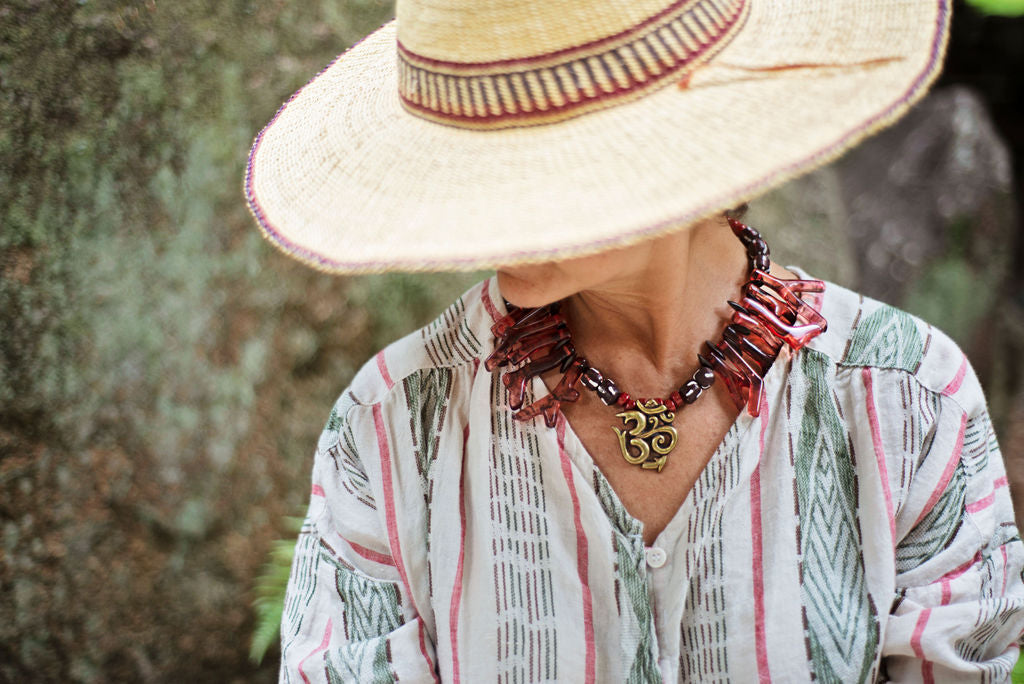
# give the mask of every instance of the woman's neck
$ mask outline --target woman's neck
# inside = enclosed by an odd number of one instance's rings
[[[619,251],[616,258],[627,260],[625,268],[616,269],[614,276],[567,298],[563,305],[578,352],[635,396],[659,396],[669,393],[694,370],[704,339],[717,339],[731,312],[726,303],[728,299],[738,300],[748,273],[746,252],[721,217],[700,223],[689,230],[671,234]]]

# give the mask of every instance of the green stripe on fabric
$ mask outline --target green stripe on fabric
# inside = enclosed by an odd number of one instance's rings
[[[794,407],[803,411],[795,446],[797,492],[803,551],[802,594],[807,616],[807,625],[813,669],[817,680],[841,683],[865,681],[873,668],[879,636],[877,613],[868,596],[857,514],[857,482],[848,432],[834,400],[832,385],[835,368],[826,356],[805,349],[792,366],[796,397],[803,395],[803,403]]]
[[[390,684],[398,681],[392,670],[389,660],[387,637],[379,637],[365,642],[352,642],[325,654],[325,670],[329,684],[349,684],[356,682],[370,684]]]
[[[326,431],[337,431],[341,423],[341,416],[338,410],[337,406],[333,407],[329,415],[325,428]]]
[[[896,568],[897,573],[907,572],[933,557],[948,546],[960,528],[965,514],[966,480],[962,464],[958,464],[943,494],[921,521],[900,542],[895,550]]]
[[[393,583],[366,578],[340,564],[323,550],[320,558],[335,568],[335,587],[344,608],[335,628],[343,630],[348,643],[325,654],[328,682],[346,682],[355,681],[383,684],[395,681],[391,668],[388,650],[388,635],[403,624],[397,587]]]
[[[422,480],[424,492],[427,492],[427,480],[431,466],[435,461],[447,407],[450,402],[453,383],[451,369],[443,368],[417,371],[404,379],[403,384],[410,420],[410,429],[418,470]]]
[[[862,320],[853,332],[849,347],[840,365],[853,366],[870,366],[889,369],[901,369],[913,373],[921,361],[924,350],[924,344],[914,319],[908,314],[892,307],[883,305]]]
[[[635,654],[628,672],[627,683],[632,684],[640,684],[663,681],[653,656],[653,619],[644,570],[643,545],[634,543],[620,534],[616,545],[619,574],[635,618],[638,634],[632,635],[636,641]],[[628,648],[628,643],[623,643],[624,648]]]

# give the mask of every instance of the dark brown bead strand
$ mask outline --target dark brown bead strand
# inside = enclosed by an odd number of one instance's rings
[[[693,376],[668,397],[653,400],[673,411],[694,402],[720,377],[737,407],[757,416],[763,401],[763,378],[785,344],[796,351],[826,329],[827,323],[817,310],[801,298],[802,293],[823,293],[824,285],[821,281],[805,279],[780,279],[770,274],[770,249],[758,231],[730,217],[729,225],[746,250],[751,272],[739,302],[728,301],[734,312],[718,343],[706,342],[708,356],[697,354],[699,365]],[[484,363],[488,371],[507,366],[502,379],[509,392],[509,403],[517,420],[528,420],[542,414],[548,427],[555,426],[561,403],[578,401],[577,385],[597,394],[604,404],[631,410],[644,401],[620,390],[616,383],[577,354],[558,303],[533,309],[521,309],[505,303],[509,313],[491,327],[497,341],[495,350]],[[557,368],[564,374],[553,392],[523,408],[527,385],[532,378]]]
[[[680,393],[684,402],[687,404],[691,404],[695,402],[700,395],[702,390],[698,383],[691,379],[680,388]]]

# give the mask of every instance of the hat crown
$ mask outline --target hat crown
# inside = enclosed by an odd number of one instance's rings
[[[482,2],[476,0],[400,0],[396,4],[397,36],[402,46],[417,55],[436,60],[465,63],[476,63],[528,58],[568,49],[610,37],[636,26],[674,5],[697,4],[694,0],[683,3],[660,0],[543,0]]]
[[[402,103],[411,114],[452,126],[477,129],[495,129],[552,123],[635,98],[682,77],[709,59],[738,33],[749,11],[749,0],[616,0],[601,2],[574,0],[474,3],[469,0],[401,0],[397,10],[398,88]]]

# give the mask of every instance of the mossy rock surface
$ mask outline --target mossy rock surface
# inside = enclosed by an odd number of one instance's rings
[[[248,662],[254,580],[274,539],[287,534],[282,521],[305,506],[313,445],[336,396],[362,362],[382,345],[428,320],[480,275],[343,279],[323,276],[281,257],[260,239],[241,201],[241,176],[251,139],[284,99],[340,50],[387,19],[392,8],[374,0],[283,2],[177,0],[162,2],[12,0],[0,8],[0,336],[0,597],[0,681],[271,682],[277,677],[273,655],[258,668]],[[773,244],[788,260],[855,287],[866,283],[855,245],[842,243],[851,208],[841,170],[833,168],[793,185],[788,198],[762,201],[762,227],[769,236],[787,216],[805,221],[807,240]],[[929,260],[920,282],[955,283],[973,278],[979,265],[968,249]],[[969,348],[998,300],[985,299],[984,308],[958,303]],[[794,204],[802,196],[813,199],[799,217]],[[1001,274],[984,281],[998,290]],[[980,223],[964,222],[973,236]]]
[[[10,599],[0,602],[0,681],[274,681],[277,670],[272,656],[258,670],[247,661],[256,574],[285,517],[304,508],[313,446],[328,410],[359,364],[381,343],[429,320],[474,277],[338,279],[319,275],[285,260],[260,239],[243,204],[240,181],[252,137],[291,92],[348,44],[386,20],[391,6],[373,1],[286,3],[246,2],[28,2],[8,2],[0,11],[0,463],[0,594]]]

